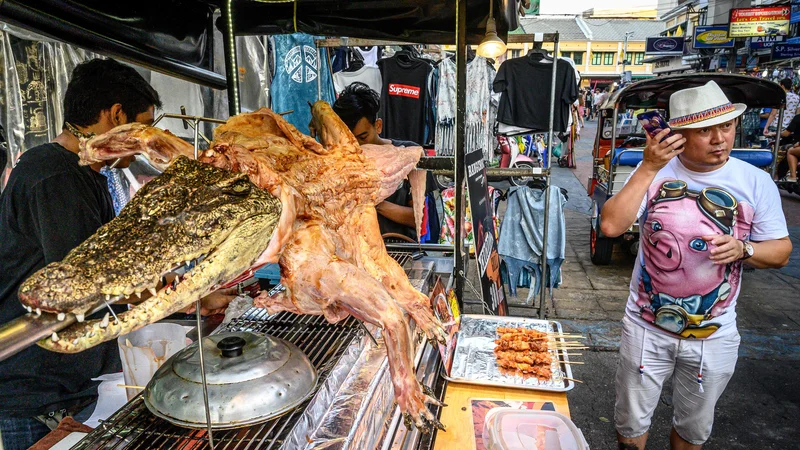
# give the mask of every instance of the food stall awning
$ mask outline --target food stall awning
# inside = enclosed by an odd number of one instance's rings
[[[135,1],[79,0],[0,0],[0,20],[49,37],[190,81],[219,89],[226,89],[225,75],[213,72],[214,14],[216,10],[226,11],[227,0],[141,0]],[[438,44],[455,44],[456,0],[433,1],[395,0],[390,2],[370,0],[300,0],[280,3],[251,0],[231,0],[235,35],[257,35],[292,33],[296,31],[327,36],[343,36]],[[478,44],[484,34],[489,5],[485,0],[466,0],[467,38],[470,43]],[[505,36],[508,30],[517,28],[518,0],[494,0],[494,14],[499,35]],[[219,30],[225,29],[220,21]]]

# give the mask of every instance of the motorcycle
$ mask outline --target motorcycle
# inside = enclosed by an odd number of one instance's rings
[[[516,145],[510,145],[508,139],[504,136],[497,136],[501,154],[499,168],[517,168],[530,169],[541,166],[539,162],[521,153]],[[508,177],[509,183],[514,186],[528,186],[536,181],[534,177],[512,177]]]

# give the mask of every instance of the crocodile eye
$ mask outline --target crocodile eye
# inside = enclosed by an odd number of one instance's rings
[[[663,227],[662,226],[658,221],[654,220],[653,220],[651,224],[652,230],[654,231],[658,231],[662,230]]]
[[[704,251],[708,248],[707,244],[704,240],[697,238],[698,239],[693,239],[689,244],[690,248],[697,251]]]

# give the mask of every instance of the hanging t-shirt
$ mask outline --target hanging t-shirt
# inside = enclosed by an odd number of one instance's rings
[[[321,61],[319,60],[316,46],[314,41],[316,37],[302,33],[297,33],[288,35],[275,35],[271,37],[271,42],[273,61],[273,78],[270,90],[271,110],[278,112],[294,110],[284,118],[304,134],[309,134],[308,124],[311,120],[311,111],[307,102],[313,103],[318,100],[323,100],[332,104],[335,100],[332,77],[327,60],[327,49],[320,49]],[[321,78],[321,98],[318,98],[318,74]]]
[[[161,110],[166,113],[181,114],[181,106],[185,106],[187,115],[204,116],[204,103],[202,93],[202,87],[194,83],[187,83],[186,81],[156,72],[151,72],[150,85],[158,92],[162,102]],[[166,129],[178,136],[193,139],[194,131],[190,126],[184,127],[184,123],[181,119],[163,118],[157,126]]]
[[[724,166],[711,172],[700,173],[688,170],[678,158],[673,158],[656,176],[639,208],[640,246],[632,277],[626,315],[637,323],[660,332],[667,332],[686,338],[722,338],[736,331],[736,302],[740,291],[742,262],[736,262],[726,265],[715,265],[709,258],[713,245],[703,240],[701,236],[729,234],[737,239],[759,241],[778,239],[789,236],[777,188],[768,173],[736,158],[730,158]]]
[[[338,96],[346,87],[355,82],[360,82],[365,84],[375,91],[380,94],[382,87],[382,81],[380,71],[376,66],[365,66],[355,71],[351,72],[344,71],[335,73],[333,77],[336,95]]]
[[[380,48],[377,46],[365,46],[361,47],[355,47],[355,50],[360,53],[364,61],[364,64],[367,66],[377,67],[377,62],[380,58]]]
[[[428,61],[417,58],[410,58],[405,55],[380,60],[378,64],[381,71],[383,83],[381,95],[381,107],[380,116],[383,121],[382,137],[425,143],[426,139],[426,124],[429,117],[428,107],[432,107],[429,101],[430,92],[429,85],[433,68]]]
[[[497,120],[507,124],[538,130],[547,130],[549,125],[550,88],[552,77],[552,62],[538,62],[526,56],[507,60],[501,65],[493,84],[493,90],[502,94],[499,107]],[[557,63],[556,98],[554,105],[554,131],[567,131],[570,115],[570,105],[578,98],[578,90],[574,70],[568,62],[559,59]]]

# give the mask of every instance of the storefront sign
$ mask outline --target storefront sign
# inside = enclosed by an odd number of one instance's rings
[[[791,10],[790,23],[796,23],[800,22],[800,0],[792,0],[791,5]]]
[[[754,37],[750,38],[750,42],[749,47],[753,49],[771,48],[777,43],[782,43],[786,41],[786,36],[764,36],[762,37]]]
[[[789,5],[784,6],[756,8],[744,8],[732,9],[730,15],[730,22],[729,37],[747,37],[756,36],[787,35],[790,21],[791,9]]]
[[[684,37],[681,36],[677,37],[665,37],[648,37],[646,41],[646,54],[651,55],[673,56],[678,55],[682,55],[684,51]]]
[[[465,156],[468,189],[475,244],[475,248],[478,270],[480,277],[482,298],[484,305],[484,310],[487,314],[502,315],[508,315],[508,309],[500,274],[500,259],[497,249],[497,243],[491,205],[488,193],[488,184],[482,149],[476,146],[468,151]]]
[[[713,48],[734,47],[734,40],[728,37],[728,25],[717,25],[713,26],[696,26],[695,29],[693,48]]]
[[[786,59],[800,57],[800,44],[776,44],[772,49],[772,58],[775,60],[782,59]]]

